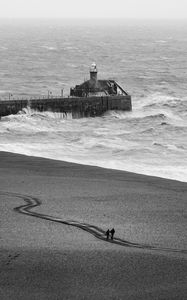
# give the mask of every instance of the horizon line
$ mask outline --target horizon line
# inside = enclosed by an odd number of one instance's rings
[[[187,21],[186,17],[128,17],[117,17],[113,16],[101,17],[94,17],[96,16],[90,17],[92,16],[86,17],[82,16],[82,17],[61,16],[57,17],[51,16],[13,16],[0,16],[0,20],[18,19],[18,20],[22,19],[26,20],[25,19],[31,20],[31,19],[54,20],[96,20],[111,20],[109,19],[126,20],[183,20]]]

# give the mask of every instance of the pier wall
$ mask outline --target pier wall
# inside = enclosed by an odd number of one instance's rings
[[[43,99],[16,100],[0,100],[0,117],[6,116],[12,114],[16,114],[24,108],[28,107],[34,110],[42,112],[47,111],[66,113],[71,113],[73,118],[90,117],[99,116],[103,115],[106,111],[111,110],[122,110],[129,111],[132,109],[131,102],[131,96],[127,95],[116,95],[114,96],[96,96],[84,98],[74,97],[58,97]]]

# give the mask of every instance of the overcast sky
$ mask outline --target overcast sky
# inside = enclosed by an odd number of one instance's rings
[[[107,18],[111,17],[118,18],[182,18],[187,18],[187,0],[0,0],[0,18],[5,17],[15,18],[24,17],[29,18],[27,17],[65,18],[97,18],[95,17],[103,18]]]

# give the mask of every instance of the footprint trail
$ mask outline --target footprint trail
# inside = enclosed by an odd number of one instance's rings
[[[97,226],[88,224],[89,223],[83,223],[73,220],[62,220],[61,218],[44,214],[39,213],[31,210],[41,205],[41,201],[37,198],[30,195],[25,195],[17,193],[8,192],[0,191],[0,195],[8,196],[13,197],[19,198],[25,201],[25,204],[14,208],[14,210],[18,212],[19,213],[38,218],[67,225],[76,227],[81,229],[87,232],[97,238],[105,242],[111,243],[126,247],[130,247],[142,249],[153,250],[172,252],[176,252],[183,253],[187,254],[187,250],[183,249],[176,249],[168,248],[153,246],[141,243],[135,243],[115,237],[113,240],[107,240],[105,234],[105,230]]]

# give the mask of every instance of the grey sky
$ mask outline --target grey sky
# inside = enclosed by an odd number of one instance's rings
[[[120,18],[187,18],[187,0],[0,0],[0,17],[10,18],[15,17],[45,17],[58,18],[62,17],[83,18],[110,18],[108,17]]]

